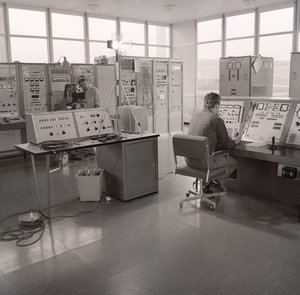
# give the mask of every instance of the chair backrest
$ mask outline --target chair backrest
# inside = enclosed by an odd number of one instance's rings
[[[207,160],[209,156],[209,144],[208,139],[207,137],[190,135],[178,134],[173,136],[173,148],[175,159],[177,155],[178,156],[190,158],[198,160],[202,160],[207,161]]]

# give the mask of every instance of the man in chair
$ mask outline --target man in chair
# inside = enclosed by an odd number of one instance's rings
[[[207,93],[204,99],[205,105],[203,111],[196,114],[191,120],[188,134],[192,135],[208,137],[210,154],[211,153],[218,150],[230,149],[240,142],[240,137],[238,137],[233,140],[228,137],[228,133],[224,121],[218,115],[221,98],[219,94],[211,92],[212,93]],[[220,168],[226,166],[226,156],[223,154],[218,154],[210,159],[210,169]],[[186,158],[187,165],[196,169],[207,169],[207,163],[197,160],[189,158]],[[228,162],[228,172],[226,176],[220,180],[221,182],[229,176],[235,171],[237,166],[236,162],[233,158],[229,157]],[[213,185],[219,191],[224,191],[224,190],[220,182],[214,182]],[[205,192],[207,193],[211,192],[210,185],[212,188],[212,182],[205,187]]]

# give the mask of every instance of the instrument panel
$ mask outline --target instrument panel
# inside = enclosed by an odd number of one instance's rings
[[[289,102],[262,101],[261,101],[258,101],[255,106],[248,128],[244,134],[243,140],[247,141],[260,142],[271,142],[273,135],[275,138],[275,142],[280,142],[283,134],[284,127],[285,127],[289,112],[291,103]]]
[[[299,145],[300,145],[300,103],[296,105],[296,108],[293,117],[288,134],[286,142],[286,144]]]
[[[221,101],[219,112],[219,116],[223,119],[228,132],[228,136],[231,138],[234,138],[240,135],[242,131],[243,126],[242,125],[243,121],[244,107],[244,101]]]

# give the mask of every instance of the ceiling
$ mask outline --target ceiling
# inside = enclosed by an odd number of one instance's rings
[[[100,14],[104,16],[112,16],[147,21],[166,23],[175,23],[231,12],[247,10],[252,7],[260,7],[284,2],[279,0],[37,0],[3,0],[9,4],[17,4],[51,8],[65,10]],[[165,6],[172,4],[177,5],[172,9]]]

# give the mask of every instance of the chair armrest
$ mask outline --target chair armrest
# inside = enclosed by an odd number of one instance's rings
[[[230,153],[231,150],[229,149],[225,149],[227,150],[221,150],[214,152],[209,155],[209,157],[212,157],[219,154],[225,154],[225,155]]]
[[[225,149],[227,150],[221,150],[214,152],[208,156],[210,157],[208,158],[211,158],[217,155],[222,154],[225,156],[226,160],[226,174],[228,173],[229,169],[229,164],[228,160],[229,158],[229,154],[231,150],[229,149]]]

